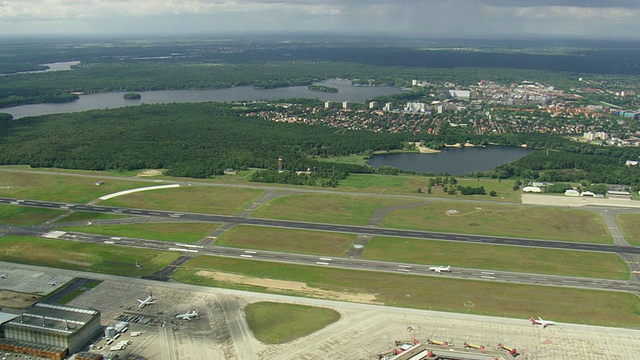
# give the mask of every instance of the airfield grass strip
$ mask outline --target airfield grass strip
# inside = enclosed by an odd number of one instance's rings
[[[197,213],[227,215],[235,215],[263,195],[264,191],[260,189],[194,186],[139,192],[123,195],[101,202],[101,205],[138,208]]]
[[[0,204],[0,224],[17,225],[35,225],[44,222],[64,213],[64,211],[51,209],[25,207],[12,205]]]
[[[81,271],[136,277],[150,274],[166,266],[179,257],[179,253],[140,249],[134,249],[101,244],[94,244],[39,238],[16,236],[0,237],[0,260],[10,262]],[[143,267],[135,267],[136,261]]]
[[[616,215],[616,220],[623,235],[629,244],[636,246],[640,246],[640,213],[624,213]]]
[[[84,203],[94,200],[104,195],[121,191],[140,187],[151,186],[147,183],[129,180],[103,179],[98,174],[94,177],[76,176],[72,174],[44,174],[40,172],[14,172],[2,171],[3,186],[0,190],[0,196],[24,199],[33,199],[63,202]],[[101,185],[96,185],[96,181],[105,180]]]
[[[467,243],[387,237],[375,236],[368,242],[363,253],[363,258],[375,260],[447,266],[529,273],[626,280],[631,276],[628,266],[617,254],[535,248],[525,247]]]
[[[638,327],[640,323],[640,297],[628,293],[514,284],[503,284],[490,282],[395,274],[378,272],[332,269],[321,267],[286,264],[276,264],[251,260],[198,256],[185,264],[174,273],[174,280],[197,285],[257,290],[264,292],[295,294],[291,291],[281,291],[269,286],[245,286],[241,284],[216,280],[205,273],[213,271],[230,273],[263,279],[276,279],[303,283],[310,287],[324,290],[355,294],[359,293],[374,294],[376,302],[390,306],[509,317],[526,319],[533,315],[546,317],[561,322],[582,323],[594,325],[625,327]],[[307,296],[322,297],[322,292]],[[580,307],[576,304],[589,304]]]
[[[344,256],[351,246],[356,238],[356,235],[327,232],[275,228],[240,225],[232,228],[226,231],[216,239],[215,245],[220,246],[246,248],[262,250],[321,255],[332,256]]]
[[[436,231],[455,233],[541,239],[580,242],[612,244],[613,240],[602,218],[597,214],[586,210],[479,203],[461,202],[434,202],[427,205],[406,209],[397,210],[388,214],[381,225],[386,227],[406,229]]]
[[[272,344],[283,344],[313,333],[339,320],[341,315],[336,311],[331,309],[295,304],[268,302],[258,302],[247,305],[244,309],[245,316],[249,327],[256,338],[263,343]]]
[[[63,228],[62,230],[114,236],[179,242],[184,243],[194,243],[209,235],[220,226],[220,224],[210,223],[198,223],[177,222],[173,223],[155,223],[133,224],[97,225]]]
[[[329,194],[311,194],[307,193],[280,197],[273,200],[252,212],[252,216],[273,219],[340,224],[355,225],[366,225],[376,209],[419,202],[419,200],[413,199],[386,198]]]
[[[393,176],[373,174],[350,174],[347,179],[341,181],[338,190],[367,192],[377,194],[400,195],[411,195],[429,198],[464,199],[468,200],[491,201],[516,202],[520,202],[520,192],[512,190],[513,182],[509,181],[501,181],[483,178],[481,179],[475,179],[456,178],[458,183],[456,185],[476,187],[484,186],[487,195],[464,196],[459,192],[455,195],[449,195],[443,191],[443,187],[433,186],[431,195],[428,192],[428,180],[433,177],[402,175]],[[495,197],[491,197],[487,194],[494,190],[498,195]]]

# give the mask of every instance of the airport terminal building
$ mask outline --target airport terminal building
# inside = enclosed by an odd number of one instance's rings
[[[100,312],[96,310],[85,309],[41,303],[36,303],[34,306],[12,320],[4,324],[4,339],[0,339],[0,349],[25,353],[51,358],[63,358],[67,355],[80,351],[93,339],[103,331],[100,322]],[[43,356],[45,352],[49,356]]]

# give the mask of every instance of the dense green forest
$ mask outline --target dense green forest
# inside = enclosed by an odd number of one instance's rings
[[[551,150],[535,152],[515,162],[503,165],[486,172],[475,172],[468,175],[501,178],[512,177],[543,181],[577,181],[587,183],[608,183],[640,186],[640,168],[624,166],[626,160],[640,157],[640,149],[597,146],[574,142],[564,138],[547,134],[508,134],[472,137],[464,134],[418,138],[413,135],[357,131],[299,124],[280,123],[247,116],[253,109],[226,103],[145,105],[108,110],[96,110],[78,113],[52,115],[14,120],[7,117],[0,121],[0,165],[24,164],[34,167],[52,167],[95,170],[113,169],[124,170],[151,168],[166,168],[168,175],[202,178],[223,174],[224,169],[265,168],[253,174],[252,181],[332,186],[351,173],[400,173],[395,169],[375,169],[365,166],[315,161],[314,156],[322,158],[355,154],[368,154],[373,151],[402,149],[408,141],[422,141],[433,145],[467,141],[483,145],[521,146],[525,144],[530,148]],[[284,159],[286,172],[277,172],[277,160],[280,156]],[[310,169],[311,176],[294,174]]]
[[[124,170],[151,168],[167,168],[169,175],[201,178],[222,174],[225,168],[243,169],[254,167],[276,170],[278,157],[283,157],[288,172],[303,171],[313,168],[315,176],[332,179],[344,178],[348,173],[371,172],[371,168],[364,166],[318,162],[309,158],[359,154],[367,151],[401,149],[405,141],[410,140],[409,135],[340,130],[327,127],[313,127],[297,124],[279,123],[243,116],[229,104],[201,103],[195,104],[144,105],[110,110],[96,110],[80,113],[64,114],[0,121],[0,164],[25,164],[34,167],[52,167],[95,170],[113,169]]]

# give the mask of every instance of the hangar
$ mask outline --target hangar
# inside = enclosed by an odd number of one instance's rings
[[[72,307],[42,303],[37,303],[26,311],[12,320],[4,324],[4,339],[0,339],[0,349],[28,354],[32,354],[53,359],[61,359],[84,348],[89,342],[101,333],[100,314],[99,310],[84,309]]]

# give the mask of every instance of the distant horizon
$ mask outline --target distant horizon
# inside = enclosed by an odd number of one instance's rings
[[[6,0],[0,3],[0,33],[10,36],[138,36],[205,35],[300,33],[357,36],[379,36],[424,39],[536,39],[542,40],[575,39],[640,41],[640,0],[242,0],[228,1],[206,0],[175,1],[157,0],[76,0],[72,1]]]
[[[401,43],[412,42],[437,43],[442,46],[452,46],[470,43],[500,44],[518,42],[527,42],[519,45],[542,45],[553,43],[563,46],[588,45],[592,43],[621,44],[640,44],[640,39],[602,38],[562,37],[552,38],[528,36],[495,38],[471,37],[413,37],[401,35],[363,35],[353,34],[349,35],[329,33],[307,33],[275,32],[271,33],[259,32],[209,33],[201,33],[145,34],[123,34],[119,33],[106,34],[52,34],[48,33],[36,34],[0,34],[0,41],[21,39],[30,40],[111,40],[117,41],[183,39],[188,38],[194,41],[206,39],[218,39],[263,41],[306,40],[338,40],[369,43],[386,43],[396,41]]]

